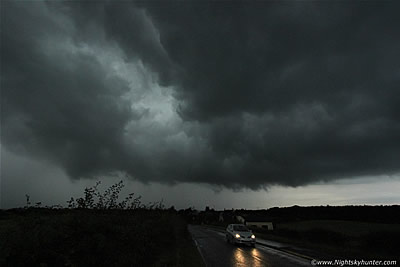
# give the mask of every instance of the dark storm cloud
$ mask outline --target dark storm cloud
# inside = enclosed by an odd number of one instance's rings
[[[63,167],[73,177],[88,176],[109,171],[124,171],[143,181],[161,181],[165,182],[194,181],[236,187],[246,186],[252,188],[273,184],[298,185],[350,176],[394,173],[399,171],[400,102],[398,88],[400,77],[400,46],[398,7],[394,2],[374,3],[319,2],[263,2],[243,3],[211,2],[205,3],[161,2],[137,3],[119,2],[7,3],[2,7],[2,144],[17,151],[26,150],[33,156],[43,157]],[[173,88],[177,114],[157,122],[155,113],[151,111],[158,103],[154,102],[146,109],[133,108],[146,101],[139,97],[125,98],[133,88],[126,78],[109,72],[108,65],[99,61],[107,49],[114,46],[122,50],[124,64],[143,63],[153,82]],[[145,94],[151,94],[150,85],[137,84]],[[95,48],[92,54],[81,47]]]
[[[165,6],[154,4],[147,8],[160,31],[161,41],[170,58],[184,70],[177,96],[182,102],[180,113],[184,119],[201,121],[209,127],[209,143],[219,159],[227,161],[234,160],[233,166],[240,166],[237,172],[221,176],[220,181],[233,181],[254,186],[267,182],[297,185],[320,179],[329,179],[346,176],[397,172],[400,167],[396,155],[400,154],[400,145],[397,139],[400,135],[399,110],[400,97],[398,92],[400,60],[398,28],[400,21],[395,11],[399,6],[393,2],[379,3],[336,3],[318,2],[256,3],[218,3],[185,5],[181,3]]]
[[[178,95],[186,104],[182,109],[182,114],[188,118],[205,120],[246,111],[258,113],[267,112],[284,111],[299,103],[311,103],[315,101],[336,107],[359,92],[369,94],[377,91],[376,86],[382,82],[383,73],[394,75],[399,54],[395,49],[400,41],[397,32],[399,22],[394,6],[389,4],[361,3],[270,3],[217,3],[184,5],[177,3],[166,6],[152,5],[149,9],[160,31],[162,44],[174,62],[181,66],[184,71],[182,78],[184,85]]]
[[[105,1],[101,3],[79,2],[68,3],[69,11],[72,12],[77,25],[86,25],[92,23],[98,24],[105,31],[107,38],[116,42],[123,48],[130,61],[133,58],[140,58],[143,62],[151,67],[160,75],[159,82],[163,84],[168,82],[173,78],[176,66],[174,66],[160,42],[157,30],[145,10],[127,2],[119,3],[114,3]],[[90,36],[90,30],[81,32],[81,38],[87,38],[84,36]]]
[[[68,40],[65,36],[74,34],[75,26],[63,15],[50,10],[44,3],[18,3],[4,2],[2,10],[2,41],[1,45],[2,67],[2,142],[13,150],[19,151],[23,150],[35,157],[43,157],[64,167],[70,176],[90,175],[100,170],[109,170],[117,168],[118,158],[124,155],[120,139],[123,133],[123,127],[133,116],[129,103],[121,99],[121,95],[129,89],[123,80],[106,72],[104,68],[93,56],[80,52],[68,51]],[[67,46],[64,50],[55,46]],[[51,42],[45,42],[52,37]]]

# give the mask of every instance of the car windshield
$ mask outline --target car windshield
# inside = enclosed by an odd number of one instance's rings
[[[249,231],[249,230],[246,226],[242,225],[234,225],[233,228],[235,231]]]

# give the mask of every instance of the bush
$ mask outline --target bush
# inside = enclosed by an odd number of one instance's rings
[[[134,193],[130,193],[122,202],[118,202],[119,195],[123,187],[125,186],[122,180],[121,181],[111,186],[102,193],[98,188],[101,183],[99,180],[93,187],[85,188],[84,192],[84,196],[77,199],[72,198],[67,202],[68,208],[75,209],[75,208],[82,209],[128,209],[130,210],[142,208],[143,209],[164,209],[162,201],[158,202],[150,203],[147,206],[141,203],[141,196],[134,197]],[[27,195],[27,203],[29,199]]]
[[[156,202],[145,205],[141,203],[141,196],[135,197],[133,193],[129,194],[124,200],[118,202],[119,195],[124,185],[121,180],[101,193],[98,188],[101,183],[97,182],[95,186],[84,189],[84,195],[76,200],[72,198],[68,201],[68,208],[61,208],[57,206],[41,208],[39,204],[32,208],[30,197],[26,195],[27,204],[24,209],[15,209],[0,213],[2,219],[7,222],[12,221],[9,225],[0,225],[0,245],[0,266],[11,266],[152,266],[157,264],[158,259],[163,259],[163,266],[169,265],[176,260],[176,227],[178,219],[176,214],[164,209],[162,202]]]

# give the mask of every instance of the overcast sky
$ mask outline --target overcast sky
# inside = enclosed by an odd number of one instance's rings
[[[32,194],[37,201],[58,204],[100,180],[109,185],[123,177],[129,190],[142,195],[149,201],[163,199],[167,204],[179,207],[194,206],[261,208],[286,205],[398,204],[400,187],[400,28],[399,5],[396,1],[366,2],[325,1],[273,2],[181,2],[64,1],[56,2],[1,1],[1,206],[6,208],[25,204],[24,194]]]

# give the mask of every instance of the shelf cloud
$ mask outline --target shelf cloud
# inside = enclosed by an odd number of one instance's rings
[[[106,174],[123,173],[139,181],[172,184],[183,182],[203,183],[231,188],[260,188],[272,185],[296,186],[363,175],[388,175],[400,172],[400,134],[400,45],[398,3],[320,2],[254,2],[250,3],[202,2],[134,2],[6,2],[1,5],[1,146],[14,153],[42,160],[62,168],[71,179],[88,178]]]

